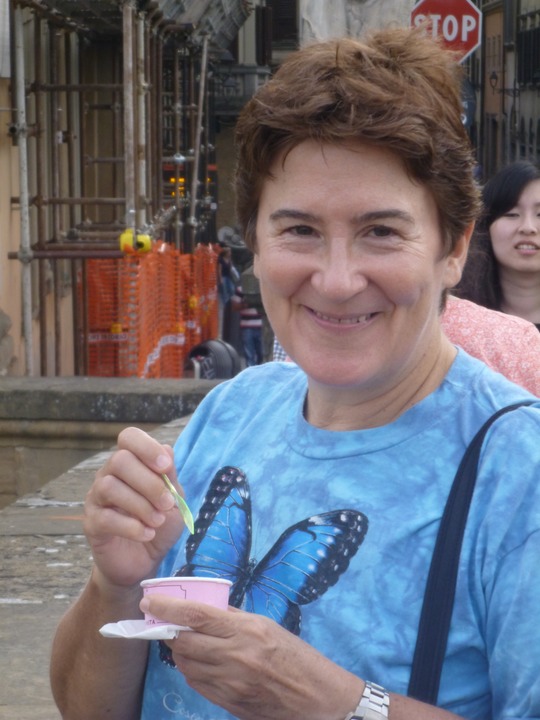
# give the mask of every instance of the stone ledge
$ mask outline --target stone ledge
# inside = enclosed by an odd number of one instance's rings
[[[41,378],[11,378],[0,378],[0,509],[26,493],[36,491],[45,483],[93,453],[113,445],[120,430],[130,424],[148,430],[192,414],[202,399],[221,380],[108,378],[79,377]]]
[[[0,419],[11,420],[87,421],[114,423],[151,423],[160,424],[192,413],[203,398],[220,380],[109,378],[79,377],[39,378],[10,378],[0,378]]]
[[[66,534],[81,532],[81,517],[83,501],[98,469],[103,465],[117,446],[111,443],[107,448],[89,455],[52,479],[21,496],[13,502],[0,510],[0,537],[4,536]],[[185,416],[147,431],[161,443],[173,445],[185,427],[191,416]],[[3,576],[0,570],[0,581]]]

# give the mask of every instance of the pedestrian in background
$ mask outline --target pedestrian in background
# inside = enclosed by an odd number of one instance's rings
[[[231,307],[239,313],[239,322],[243,351],[247,366],[260,365],[263,361],[263,316],[260,310],[256,307],[250,305],[247,301],[241,286],[237,286],[235,294],[231,299]]]
[[[534,323],[540,331],[540,168],[530,161],[518,161],[505,167],[487,182],[483,191],[484,211],[472,241],[468,259],[458,290],[459,295],[486,307],[523,318]]]
[[[226,312],[230,302],[235,293],[236,285],[240,277],[239,273],[233,262],[231,248],[224,243],[220,243],[220,250],[217,261],[218,265],[218,315],[219,337],[223,337]]]

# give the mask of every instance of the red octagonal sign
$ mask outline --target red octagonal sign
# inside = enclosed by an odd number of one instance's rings
[[[462,63],[481,43],[482,13],[471,0],[420,0],[413,9],[411,15],[411,24],[417,26],[426,23],[426,30],[436,37],[441,38],[444,44],[457,53],[457,60]]]

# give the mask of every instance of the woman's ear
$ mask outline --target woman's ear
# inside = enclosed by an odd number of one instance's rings
[[[260,261],[259,256],[257,249],[255,249],[253,257],[253,272],[256,278],[260,280],[259,269],[259,265]]]
[[[471,238],[476,224],[473,221],[466,229],[462,236],[459,238],[450,254],[446,258],[446,265],[444,281],[445,287],[449,289],[456,286],[459,283],[466,261]]]

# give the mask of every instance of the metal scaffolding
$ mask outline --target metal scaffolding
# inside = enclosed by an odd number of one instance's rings
[[[217,188],[209,67],[215,51],[232,39],[250,11],[247,2],[232,2],[236,15],[215,0],[149,2],[92,0],[12,0],[14,50],[12,139],[19,147],[20,195],[13,199],[21,214],[21,240],[19,252],[8,255],[23,264],[23,328],[26,350],[26,373],[34,374],[32,358],[32,317],[38,316],[40,375],[62,374],[61,359],[62,336],[61,305],[69,295],[72,303],[75,374],[87,374],[86,318],[88,298],[85,261],[90,258],[122,257],[118,238],[125,230],[173,243],[182,253],[214,238]],[[50,348],[51,323],[55,349]]]

